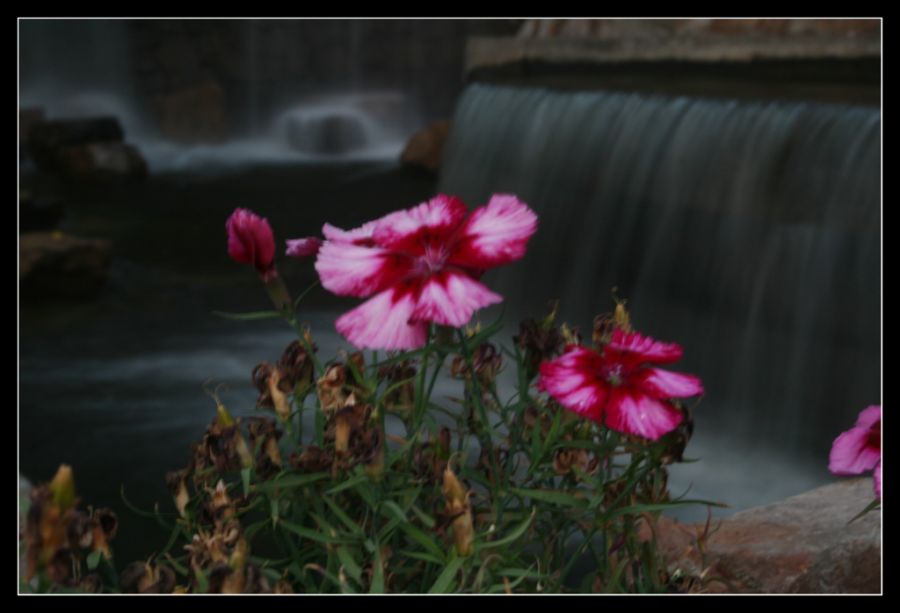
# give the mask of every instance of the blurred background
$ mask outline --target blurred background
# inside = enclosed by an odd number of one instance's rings
[[[279,245],[279,270],[295,294],[315,281],[311,260],[282,258],[284,239],[319,234],[323,222],[351,228],[389,211],[414,205],[441,191],[458,195],[474,207],[498,192],[513,192],[537,210],[541,223],[524,260],[489,274],[487,282],[505,296],[506,340],[521,317],[542,315],[555,297],[563,318],[589,335],[593,315],[613,309],[612,290],[627,301],[638,330],[685,347],[685,358],[676,368],[702,376],[708,392],[694,411],[695,433],[685,455],[700,461],[671,467],[672,492],[729,503],[719,516],[796,494],[835,479],[826,472],[829,446],[866,405],[881,403],[881,32],[879,20],[19,20],[19,200],[20,264],[19,470],[30,481],[48,480],[62,461],[73,465],[79,492],[88,504],[113,506],[123,519],[115,551],[123,564],[162,546],[166,535],[124,508],[120,491],[141,508],[171,509],[162,475],[183,465],[215,408],[202,387],[226,383],[220,397],[235,414],[251,414],[256,400],[249,373],[259,361],[274,361],[293,336],[277,322],[227,322],[212,313],[268,309],[267,298],[252,270],[227,258],[224,222],[235,207],[248,207],[271,220]],[[307,297],[304,315],[325,357],[348,345],[333,330],[334,317],[357,302],[319,290]],[[682,520],[703,519],[704,509],[683,511]],[[487,324],[501,312],[495,308],[478,316]]]

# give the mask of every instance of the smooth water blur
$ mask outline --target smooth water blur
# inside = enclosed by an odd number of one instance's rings
[[[561,298],[561,316],[589,335],[593,314],[613,310],[612,290],[627,300],[636,328],[657,338],[682,343],[686,357],[673,368],[701,375],[707,392],[695,412],[695,436],[686,454],[702,461],[673,468],[673,490],[693,484],[691,494],[724,501],[741,508],[799,492],[832,479],[825,468],[832,439],[852,423],[861,407],[880,402],[880,115],[877,109],[821,105],[669,98],[603,92],[569,93],[475,85],[468,88],[459,102],[443,163],[440,189],[482,204],[495,192],[513,192],[537,210],[540,225],[523,263],[487,277],[517,314],[539,312],[551,297]]]

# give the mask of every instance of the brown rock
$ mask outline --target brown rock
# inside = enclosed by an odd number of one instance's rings
[[[660,546],[669,564],[670,573],[679,568],[683,574],[698,576],[703,573],[708,581],[708,592],[735,591],[745,593],[881,593],[881,548],[880,511],[870,512],[848,525],[849,521],[873,500],[871,478],[840,481],[782,501],[741,512],[722,520],[715,520],[706,539],[697,537],[703,533],[703,525],[683,525],[663,517],[657,528]]]
[[[412,136],[401,155],[401,161],[405,164],[435,172],[439,171],[443,150],[449,133],[450,125],[449,120],[438,120]]]
[[[165,138],[181,144],[210,143],[218,143],[225,139],[227,130],[227,122],[226,99],[224,90],[216,81],[208,80],[196,86],[157,96],[154,101],[153,108],[160,132]]]
[[[90,297],[98,292],[106,281],[110,260],[110,247],[108,241],[72,237],[58,232],[46,233],[24,233],[20,237],[20,287],[23,297],[80,298]]]
[[[107,142],[105,143],[94,143],[76,147],[67,147],[60,150],[58,156],[58,169],[62,175],[71,180],[85,182],[125,181],[146,178],[148,171],[147,164],[137,148],[129,144],[118,142]]]

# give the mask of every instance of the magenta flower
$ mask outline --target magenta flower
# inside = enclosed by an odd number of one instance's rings
[[[838,436],[835,440],[830,453],[829,464],[829,469],[833,474],[841,476],[858,475],[873,469],[874,488],[877,496],[881,499],[881,405],[872,405],[863,410],[859,415],[854,427]]]
[[[237,208],[225,223],[228,237],[228,253],[231,258],[240,263],[253,265],[261,275],[265,277],[270,274],[274,267],[275,244],[272,230],[267,220],[246,209]]]
[[[286,255],[294,257],[309,257],[317,254],[323,242],[318,237],[307,237],[299,239],[290,239],[286,241],[287,246]]]
[[[425,345],[429,322],[456,327],[465,325],[476,310],[501,301],[502,297],[485,287],[478,279],[485,270],[520,259],[524,255],[527,242],[536,229],[537,217],[526,205],[512,195],[494,195],[487,205],[468,214],[467,207],[456,197],[440,195],[414,208],[395,212],[353,230],[345,231],[326,224],[322,230],[327,240],[320,248],[315,266],[324,287],[338,295],[372,298],[339,318],[336,323],[337,330],[357,347],[377,349],[413,349]]]
[[[564,354],[558,358],[541,364],[538,388],[547,392],[566,408],[617,431],[654,440],[675,429],[683,419],[683,413],[670,403],[670,399],[694,396],[703,393],[702,383],[698,377],[653,367],[649,364],[664,364],[676,362],[682,357],[682,348],[674,343],[662,343],[637,333],[627,333],[617,328],[601,353],[576,345],[568,346]]]

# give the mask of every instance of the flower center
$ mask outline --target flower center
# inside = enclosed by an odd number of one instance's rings
[[[427,246],[425,250],[424,254],[417,259],[416,264],[418,271],[424,274],[431,274],[442,270],[449,255],[446,249],[441,246]]]
[[[622,364],[604,364],[601,370],[601,377],[611,386],[616,387],[622,384],[624,377],[624,368]]]

